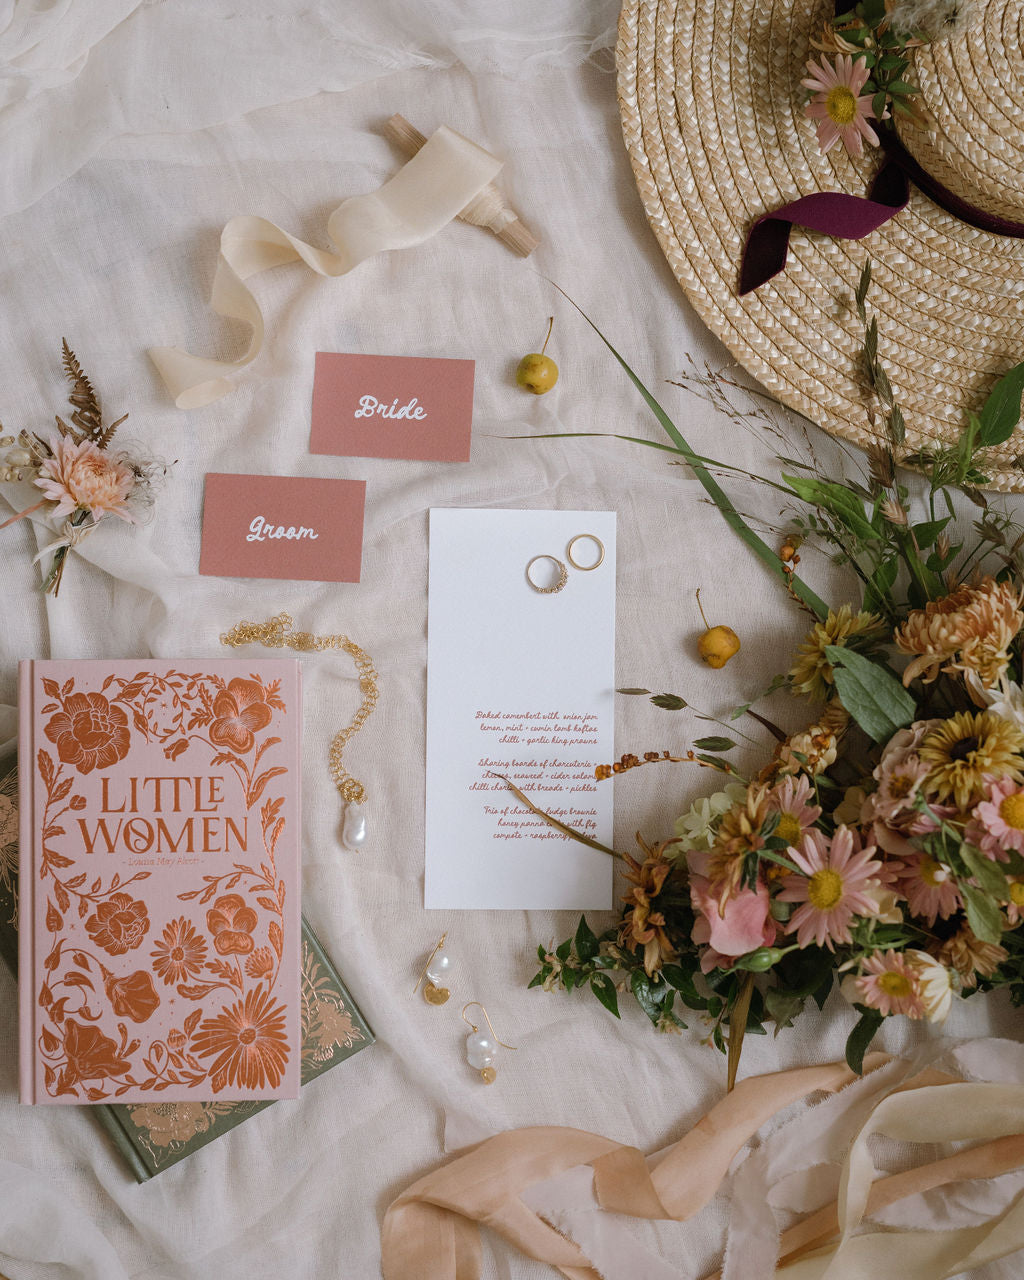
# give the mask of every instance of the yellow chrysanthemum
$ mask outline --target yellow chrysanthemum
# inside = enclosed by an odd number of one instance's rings
[[[816,623],[797,650],[797,659],[789,673],[794,692],[804,694],[821,702],[829,697],[833,684],[833,670],[825,655],[825,648],[830,645],[845,647],[853,637],[861,637],[865,640],[881,640],[884,627],[876,614],[862,611],[854,613],[849,605],[843,605],[840,609],[829,611],[825,621]]]
[[[918,754],[929,769],[923,784],[925,791],[934,795],[940,804],[952,801],[964,813],[984,796],[986,775],[991,778],[1009,777],[1018,782],[1024,781],[1024,733],[1012,723],[991,712],[959,712],[943,722],[923,739]]]
[[[993,688],[1005,672],[1009,661],[1009,647],[1024,625],[1021,588],[986,577],[976,586],[962,586],[945,598],[928,603],[924,609],[912,611],[903,625],[895,633],[895,645],[904,653],[917,655],[904,672],[903,681],[906,686],[919,675],[928,683],[937,678],[940,670],[964,673],[974,671],[985,688]]]

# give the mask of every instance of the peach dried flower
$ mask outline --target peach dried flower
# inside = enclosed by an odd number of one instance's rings
[[[52,456],[43,461],[34,484],[44,491],[46,498],[57,503],[55,516],[68,516],[77,510],[87,510],[96,521],[108,513],[131,523],[135,519],[126,507],[126,501],[134,486],[135,476],[130,468],[101,449],[89,439],[77,443],[70,435],[51,442]]]

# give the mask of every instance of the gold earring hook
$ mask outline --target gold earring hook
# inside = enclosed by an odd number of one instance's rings
[[[417,992],[433,959],[442,948],[446,940],[448,931],[446,930],[441,937],[428,957],[415,985],[413,995]]]
[[[481,1010],[486,1021],[491,1034],[494,1038],[496,1043],[509,1050],[515,1051],[517,1047],[509,1045],[502,1041],[497,1037],[486,1009],[480,1001],[471,1001],[466,1004],[462,1011],[462,1018],[471,1028],[474,1033],[479,1028],[466,1017],[466,1010],[476,1004]]]

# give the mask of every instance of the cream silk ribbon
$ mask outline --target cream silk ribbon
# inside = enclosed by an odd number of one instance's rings
[[[591,1133],[551,1127],[507,1131],[470,1148],[447,1165],[419,1180],[389,1207],[382,1228],[382,1264],[385,1280],[479,1280],[481,1263],[478,1223],[498,1233],[528,1256],[555,1267],[568,1280],[601,1280],[601,1275],[578,1245],[553,1228],[521,1198],[530,1188],[580,1166],[591,1166],[595,1201],[604,1211],[644,1218],[686,1220],[711,1201],[740,1148],[776,1112],[815,1091],[837,1092],[857,1080],[843,1063],[747,1078],[719,1103],[651,1169],[640,1151]],[[903,1199],[964,1179],[991,1178],[1024,1165],[1024,1090],[1024,1084],[968,1083],[937,1070],[892,1075],[853,1131],[837,1204],[810,1215],[781,1237],[779,1267],[768,1266],[778,1280],[863,1280],[867,1277],[899,1276],[901,1280],[941,1280],[1024,1247],[1024,1197],[978,1225],[947,1230],[865,1230],[855,1234],[866,1216]],[[976,1141],[979,1145],[877,1181],[867,1141],[875,1133],[912,1143]],[[872,1054],[865,1069],[874,1072],[891,1060]],[[813,1124],[813,1111],[802,1121]]]
[[[266,332],[260,307],[244,282],[263,270],[300,259],[318,274],[329,277],[344,275],[367,258],[384,251],[415,246],[435,234],[467,206],[497,174],[503,162],[454,131],[442,125],[392,179],[375,192],[348,198],[333,211],[326,227],[336,253],[316,249],[263,218],[248,216],[233,217],[223,229],[210,306],[220,315],[246,323],[253,331],[248,350],[237,362],[222,362],[193,355],[173,347],[155,347],[149,353],[178,408],[199,408],[225,395],[234,385],[225,375],[237,372],[257,358]]]

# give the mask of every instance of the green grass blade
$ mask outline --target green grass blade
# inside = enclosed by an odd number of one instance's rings
[[[598,336],[618,362],[680,454],[684,456],[695,475],[726,521],[734,531],[777,577],[789,584],[798,598],[822,620],[826,617],[829,607],[795,574],[787,574],[779,557],[748,525],[717,482],[675,426],[665,410],[597,326],[568,295],[559,289]]]

